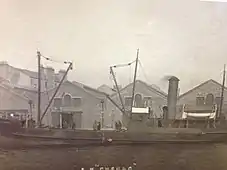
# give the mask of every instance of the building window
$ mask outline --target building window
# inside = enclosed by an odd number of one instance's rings
[[[80,98],[73,98],[73,104],[71,104],[75,107],[80,107],[82,104],[82,99]]]
[[[130,97],[125,97],[125,106],[127,107],[131,106],[131,102],[132,98]]]
[[[62,99],[60,98],[55,98],[53,104],[54,107],[56,108],[60,108],[62,104]]]
[[[205,100],[204,97],[196,97],[196,105],[204,105]]]
[[[72,103],[71,102],[71,95],[67,94],[65,95],[63,101],[64,99],[64,106],[66,107],[70,107]]]
[[[135,107],[139,108],[143,107],[142,96],[141,94],[136,94],[135,97]]]
[[[143,99],[144,103],[144,107],[151,107],[152,105],[152,98],[150,97],[144,97],[144,101]]]
[[[213,105],[214,101],[214,97],[213,94],[211,94],[211,93],[207,95],[206,98],[206,105]]]

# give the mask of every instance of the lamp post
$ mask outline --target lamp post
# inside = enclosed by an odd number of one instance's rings
[[[114,128],[114,122],[115,116],[114,109],[112,109],[111,116],[111,128]]]
[[[28,128],[28,123],[30,115],[32,116],[32,104],[33,104],[32,100],[29,100],[28,105],[29,103],[29,111],[26,115],[26,128]]]
[[[101,100],[101,126],[103,129],[104,125],[104,100]]]

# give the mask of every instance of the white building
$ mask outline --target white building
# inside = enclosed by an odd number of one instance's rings
[[[20,87],[24,87],[33,89],[37,89],[38,87],[38,74],[37,72],[24,69],[17,68],[9,65],[7,62],[0,62],[0,77],[9,81],[12,85]],[[47,68],[41,67],[41,89],[45,90],[44,91],[51,88],[56,87],[65,73],[65,71],[63,70],[61,70],[57,73],[55,73],[55,70],[51,67],[45,67]],[[67,80],[67,76],[66,79],[64,80]]]

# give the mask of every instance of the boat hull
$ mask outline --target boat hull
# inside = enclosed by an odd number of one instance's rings
[[[169,128],[165,129],[161,128],[153,129],[148,132],[118,132],[111,130],[96,131],[90,130],[74,130],[52,129],[43,129],[39,128],[27,129],[20,128],[18,124],[7,121],[0,121],[0,131],[1,135],[5,142],[0,142],[0,147],[10,146],[15,147],[43,147],[47,146],[56,147],[63,146],[61,147],[70,146],[76,147],[91,146],[99,146],[106,145],[104,146],[119,145],[139,145],[162,144],[188,144],[211,143],[227,143],[227,130],[222,131],[217,129],[210,131],[212,130],[207,129],[203,130],[197,129],[175,128]]]
[[[96,132],[94,131],[67,131],[55,130],[54,134],[50,129],[51,135],[39,135],[30,133],[13,133],[14,138],[35,143],[40,146],[52,145],[57,146],[57,145],[66,146],[74,146],[78,147],[87,146],[99,146],[106,145],[104,146],[120,145],[140,145],[163,144],[192,144],[213,143],[227,143],[227,132],[212,132],[190,133],[179,132],[173,133],[175,132],[163,133],[158,132],[148,133],[143,133],[121,132],[111,132],[105,131],[107,132],[101,131]]]

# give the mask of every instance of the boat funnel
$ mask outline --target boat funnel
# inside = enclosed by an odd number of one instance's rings
[[[168,95],[167,99],[168,113],[166,117],[171,120],[175,119],[176,111],[177,99],[178,93],[178,89],[179,79],[177,77],[173,76],[169,78],[169,82]]]

